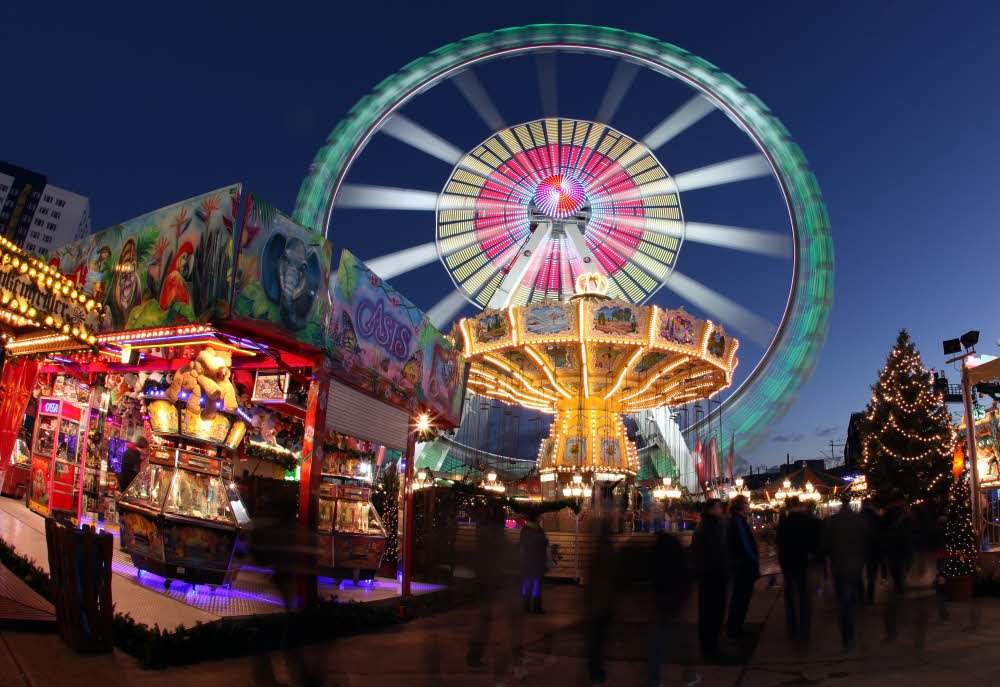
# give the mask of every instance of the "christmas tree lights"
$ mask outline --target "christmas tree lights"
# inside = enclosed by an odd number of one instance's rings
[[[919,501],[931,493],[942,493],[948,488],[955,437],[954,429],[941,395],[934,390],[931,373],[925,368],[912,340],[906,331],[902,329],[872,391],[872,396],[867,406],[862,441],[862,467],[870,487],[877,492],[899,489],[912,501]]]
[[[947,522],[945,526],[946,556],[942,571],[947,578],[954,578],[975,574],[978,553],[971,509],[969,474],[967,468],[951,487]]]

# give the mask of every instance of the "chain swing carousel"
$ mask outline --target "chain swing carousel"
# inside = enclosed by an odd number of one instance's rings
[[[707,398],[730,385],[740,343],[711,321],[695,319],[682,310],[664,310],[656,306],[641,306],[607,297],[608,279],[599,273],[584,273],[578,278],[577,294],[567,301],[550,301],[500,310],[488,309],[475,318],[462,319],[452,333],[471,365],[468,384],[470,393],[554,415],[549,434],[540,444],[538,460],[543,500],[557,500],[577,489],[591,490],[595,507],[609,503],[613,484],[633,480],[639,468],[638,455],[622,421],[622,414]]]

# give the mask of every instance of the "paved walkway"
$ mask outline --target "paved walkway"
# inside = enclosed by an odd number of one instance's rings
[[[921,687],[1000,684],[995,658],[1000,647],[1000,599],[979,599],[969,603],[948,605],[949,619],[939,620],[935,603],[913,602],[905,609],[897,641],[885,644],[881,627],[883,604],[867,610],[861,626],[861,651],[847,656],[840,649],[832,601],[828,598],[817,599],[811,651],[802,655],[784,639],[782,590],[766,588],[766,578],[756,593],[748,619],[752,637],[748,646],[724,645],[728,665],[699,666],[705,686],[747,687],[817,685],[848,687],[863,685]],[[497,684],[492,668],[476,672],[466,667],[465,656],[471,631],[483,625],[479,609],[469,606],[375,633],[309,647],[304,654],[328,687],[408,687]],[[70,676],[75,687],[121,687],[217,687],[221,684],[269,684],[256,679],[264,658],[247,658],[214,662],[156,672],[140,670],[134,660],[122,654],[80,658],[60,644],[56,636],[0,632],[0,684],[12,687],[56,687],[66,684]],[[586,684],[583,644],[582,592],[578,587],[552,585],[546,593],[550,613],[541,617],[502,613],[496,620],[486,660],[492,666],[507,659],[512,638],[525,652],[519,675],[504,674],[504,684],[551,687]],[[645,685],[646,629],[641,598],[624,602],[607,646],[608,685]],[[913,630],[922,616],[928,618],[926,641],[918,650]],[[695,634],[694,618],[689,614],[683,630],[689,638]],[[679,666],[665,666],[665,678],[678,678]],[[278,673],[283,672],[284,660],[280,655],[273,659]]]
[[[139,622],[172,630],[179,625],[190,626],[200,622],[211,622],[222,618],[281,612],[285,608],[279,591],[272,585],[269,571],[247,566],[241,570],[231,588],[208,589],[202,586],[197,589],[186,583],[174,582],[167,588],[162,577],[137,570],[132,564],[129,556],[119,550],[116,535],[112,564],[112,597],[117,610],[128,613]],[[32,559],[44,570],[49,570],[43,518],[26,508],[22,501],[0,497],[0,538],[15,547],[19,554]],[[350,583],[339,585],[326,578],[320,578],[320,594],[323,598],[362,603],[390,599],[399,596],[399,586],[394,579],[378,578],[373,585],[356,587]],[[442,588],[434,585],[414,585],[414,594],[426,593]]]

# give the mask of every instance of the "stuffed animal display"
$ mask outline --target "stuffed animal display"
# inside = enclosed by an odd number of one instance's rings
[[[236,390],[231,380],[231,354],[227,351],[220,351],[210,348],[205,348],[191,361],[182,367],[175,373],[170,386],[166,392],[166,398],[172,402],[187,399],[187,409],[192,412],[199,412],[202,418],[207,420],[214,418],[220,409],[233,412],[238,408],[238,400]]]

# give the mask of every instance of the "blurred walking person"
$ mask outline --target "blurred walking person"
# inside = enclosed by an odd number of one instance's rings
[[[727,540],[721,500],[712,498],[706,501],[703,510],[701,520],[692,540],[692,557],[698,585],[698,629],[700,646],[703,657],[710,661],[718,658],[719,635],[723,625],[725,612],[728,571]]]
[[[825,522],[822,533],[823,551],[829,558],[839,610],[839,622],[843,647],[847,651],[853,650],[856,643],[856,625],[857,607],[863,594],[863,574],[870,545],[871,532],[864,516],[850,510],[850,496],[845,494],[839,511]]]
[[[664,648],[668,644],[680,653],[679,660],[682,666],[682,679],[685,685],[691,686],[699,684],[701,680],[694,667],[692,648],[688,646],[688,636],[681,626],[681,615],[690,598],[693,587],[693,575],[684,549],[675,534],[667,532],[660,532],[650,553],[649,563],[653,597],[652,602],[653,624],[649,662],[651,687],[660,687]]]
[[[611,523],[606,516],[599,523],[599,533],[595,552],[588,565],[584,593],[586,616],[586,642],[587,666],[590,679],[595,686],[605,685],[608,681],[604,665],[605,646],[615,612],[620,588],[620,577],[619,561],[611,540]]]
[[[798,498],[793,496],[786,501],[787,516],[777,525],[776,542],[779,562],[784,578],[784,595],[786,615],[786,632],[788,639],[794,641],[803,649],[808,648],[811,626],[811,604],[809,580],[810,566],[819,549],[820,539],[820,521],[810,515]]]
[[[874,603],[876,587],[880,571],[885,566],[883,544],[883,538],[884,522],[875,503],[870,499],[863,499],[861,514],[865,521],[868,533],[865,564],[865,580],[864,601],[867,606]]]
[[[886,609],[885,618],[886,640],[891,641],[895,639],[898,631],[898,618],[905,595],[906,582],[914,551],[915,527],[908,511],[908,503],[902,492],[894,491],[890,497],[889,505],[884,516],[883,542],[885,555],[892,584],[892,588]]]
[[[520,535],[519,545],[521,561],[522,581],[522,597],[525,612],[544,613],[542,605],[542,585],[544,576],[547,570],[548,550],[548,540],[539,522],[539,515],[536,511],[528,515]]]
[[[468,666],[477,669],[485,667],[484,656],[492,633],[496,602],[503,586],[503,553],[505,546],[504,535],[504,512],[498,504],[489,504],[480,512],[476,528],[476,544],[473,563],[476,575],[477,597],[480,605],[479,621],[472,633],[466,658]]]
[[[727,635],[733,639],[739,639],[743,634],[745,621],[756,580],[760,577],[760,561],[758,547],[749,521],[750,503],[746,496],[738,495],[731,501],[731,516],[728,528],[728,557],[732,576],[731,591],[727,622]]]

